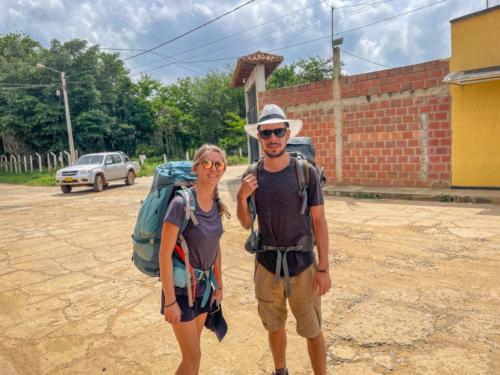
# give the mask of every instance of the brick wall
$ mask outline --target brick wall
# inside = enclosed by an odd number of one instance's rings
[[[450,69],[447,59],[410,66],[346,77],[342,81],[342,183],[348,185],[402,186],[409,187],[449,187],[451,179],[450,172],[451,135],[449,90],[441,81]],[[336,183],[336,137],[333,113],[332,81],[323,81],[259,93],[259,104],[274,103],[280,105],[291,118],[301,118],[305,122],[301,135],[311,137],[316,146],[318,164],[324,166],[330,183]]]

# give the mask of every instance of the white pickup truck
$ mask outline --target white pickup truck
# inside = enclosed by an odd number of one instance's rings
[[[124,152],[104,152],[84,155],[79,158],[74,165],[58,170],[56,174],[56,183],[60,186],[63,193],[70,193],[73,186],[92,186],[94,192],[100,192],[107,186],[110,181],[117,180],[124,180],[127,185],[134,185],[135,178],[138,173],[140,168],[138,162],[132,162]]]

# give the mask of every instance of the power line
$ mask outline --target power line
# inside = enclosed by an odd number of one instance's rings
[[[11,84],[0,84],[0,88],[28,88],[47,87],[56,85],[60,85],[60,83],[42,84],[35,84],[23,83],[21,84],[17,83],[13,83]]]
[[[226,40],[255,29],[270,23],[275,22],[282,19],[294,14],[305,10],[313,7],[321,3],[321,1],[313,3],[312,5],[299,9],[293,12],[289,13],[277,18],[274,18],[265,22],[249,28],[243,30],[234,34],[199,45],[195,47],[182,51],[171,56],[172,58],[198,49],[203,48],[221,41]],[[164,59],[160,59],[131,69],[137,69],[154,64],[155,63],[164,61]],[[168,64],[152,69],[155,70],[159,69],[162,67],[166,67],[172,64]],[[206,54],[204,53],[192,57],[196,57],[198,56]],[[225,46],[221,48],[226,48]]]
[[[334,35],[336,36],[345,34],[365,28],[371,26],[403,16],[417,11],[422,10],[441,3],[446,2],[446,0],[442,0],[437,2],[426,5],[422,7],[416,8],[409,11],[405,12],[379,20],[375,21],[371,23],[336,33]],[[331,38],[331,34],[324,36],[310,40],[274,49],[270,50],[270,52],[278,51],[303,45],[315,42],[326,39]],[[190,61],[184,61],[182,62],[188,64],[195,63],[213,62],[217,61],[234,60],[239,57],[225,57],[210,59]],[[156,70],[162,67],[157,67],[149,71]]]
[[[355,31],[387,21],[394,19],[398,17],[406,15],[438,4],[446,2],[448,0],[441,0],[441,1],[434,3],[402,13],[389,17],[367,24],[334,34],[334,36],[346,34]],[[331,35],[332,34],[317,38],[303,42],[287,46],[271,50],[269,51],[272,52],[282,50],[303,45],[319,41],[320,40],[331,38]]]
[[[393,68],[393,66],[390,66],[379,63],[376,62],[365,58],[352,53],[347,51],[343,49],[341,49],[342,52],[348,55],[372,64],[387,68]]]
[[[396,0],[384,0],[372,3],[368,3],[372,5],[366,5],[366,3],[363,5],[364,9],[362,8],[348,14],[339,16],[336,20],[341,20],[370,9],[374,5],[375,5],[392,1]],[[236,45],[240,45],[243,43],[262,37],[262,35],[258,35],[253,37],[231,44],[220,47],[221,48],[211,49],[210,53],[220,50],[229,48]],[[282,35],[274,39],[274,41],[296,34],[300,34],[310,29],[306,27],[293,32]],[[329,19],[324,22],[320,22],[319,24],[315,24],[314,26],[321,26],[331,22]],[[192,59],[199,56],[202,56],[206,53],[202,53],[197,55],[191,56]],[[329,14],[329,10],[323,13],[325,14]]]
[[[243,30],[234,34],[206,43],[180,52],[173,55],[174,57],[201,48],[206,47],[215,43],[232,38],[236,36],[256,29],[267,24],[278,21],[289,16],[303,11],[316,6],[317,5],[322,3],[322,1],[318,1],[308,6],[289,13],[277,18],[274,18],[265,22],[251,27]]]
[[[209,44],[212,44],[219,41],[224,40],[248,31],[281,19],[314,6],[318,3],[314,3],[313,5],[297,10],[281,17],[269,20],[263,23],[244,30],[240,32],[218,40],[216,40],[205,45],[196,47],[189,50],[184,51],[178,54],[201,48]],[[343,19],[367,10],[371,7],[378,4],[390,2],[396,0],[381,0],[381,1],[345,6],[345,8],[356,6],[361,6],[362,8],[355,11],[339,17],[337,20]],[[183,62],[186,63],[198,63],[233,60],[233,61],[239,57],[238,57],[218,58]],[[223,46],[219,48],[211,50],[210,53],[223,49],[227,49],[235,45],[240,45],[245,42],[261,37],[263,35],[258,35],[239,42]],[[173,64],[168,63],[153,68],[144,72],[146,73],[164,68]],[[283,35],[277,39],[280,39],[292,35],[304,32],[304,29]],[[152,64],[156,62],[160,62],[163,60],[156,60],[155,62],[149,63],[131,69],[138,69]],[[205,52],[191,57],[192,58],[205,55]],[[325,23],[321,23],[317,26],[320,26]],[[177,56],[177,54],[172,56]]]
[[[173,38],[150,49],[124,59],[122,60],[125,61],[140,56],[157,49],[163,46],[181,38],[208,25],[230,14],[251,3],[256,0],[250,0],[245,3],[207,22],[199,26]]]

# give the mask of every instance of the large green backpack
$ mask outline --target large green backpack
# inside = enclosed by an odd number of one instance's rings
[[[182,192],[187,195],[187,199],[183,197],[186,204],[186,215],[179,233],[182,233],[191,218],[196,220],[194,216],[194,199],[189,189],[181,189],[184,187],[192,186],[196,180],[196,176],[192,170],[192,163],[188,161],[180,161],[178,162],[169,162],[156,168],[152,186],[148,195],[142,203],[132,237],[133,243],[133,253],[132,258],[135,265],[140,271],[149,276],[156,277],[160,276],[159,265],[159,249],[164,218],[169,204],[176,194]]]
[[[135,265],[140,271],[149,276],[160,277],[159,252],[164,218],[169,204],[175,195],[180,195],[184,203],[184,209],[185,215],[180,228],[173,255],[174,286],[187,289],[189,306],[193,306],[194,297],[197,283],[204,282],[206,286],[201,303],[202,307],[208,302],[211,289],[217,289],[220,284],[219,273],[215,265],[208,271],[193,268],[190,263],[188,246],[183,234],[190,220],[194,226],[198,224],[195,214],[195,198],[193,192],[188,187],[193,185],[196,180],[196,176],[192,170],[192,163],[187,161],[170,162],[160,166],[156,169],[151,190],[147,197],[142,203],[132,238],[133,242],[133,252],[132,259]]]

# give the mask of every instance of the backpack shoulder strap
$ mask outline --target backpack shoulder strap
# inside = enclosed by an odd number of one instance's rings
[[[185,215],[179,232],[178,241],[182,250],[184,258],[185,268],[185,275],[189,306],[192,307],[193,305],[193,297],[196,287],[196,282],[193,278],[193,288],[191,288],[191,268],[189,256],[189,249],[187,245],[187,242],[182,233],[186,228],[190,219],[194,225],[198,225],[198,222],[194,213],[195,211],[195,198],[193,193],[191,189],[187,188],[186,186],[182,186],[177,192],[183,199],[184,205]]]
[[[250,228],[251,232],[250,237],[252,244],[256,244],[257,234],[255,230],[256,209],[255,196],[255,192],[250,195],[248,199],[248,204],[250,216],[251,224]],[[248,176],[246,175],[253,174],[257,179],[258,170],[261,165],[261,160],[251,164],[246,170],[243,175],[243,177]]]
[[[257,178],[257,173],[258,167],[261,161],[260,160],[258,161],[253,163],[249,165],[243,174],[242,177],[243,178],[250,174],[252,174],[256,176]]]
[[[194,194],[191,189],[187,188],[186,186],[182,186],[182,188],[177,191],[177,194],[181,196],[183,200],[184,204],[184,211],[185,213],[183,222],[180,229],[180,234],[185,230],[190,219],[194,225],[199,225],[195,215],[195,207],[196,207]]]
[[[309,176],[308,164],[309,164],[307,160],[302,158],[294,158],[296,167],[296,173],[299,190],[299,194],[302,201],[301,214],[305,214],[307,207],[307,188]]]

